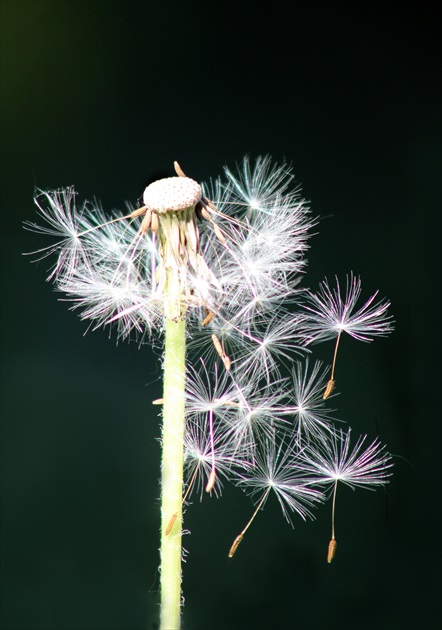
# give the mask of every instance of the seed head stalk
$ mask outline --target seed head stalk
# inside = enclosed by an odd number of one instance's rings
[[[161,629],[178,629],[180,625],[181,579],[182,496],[183,485],[185,373],[185,355],[186,351],[185,334],[185,318],[174,320],[166,319],[164,367],[162,449],[161,516]],[[171,516],[177,514],[170,532],[167,531]],[[168,288],[172,291],[173,284]]]
[[[161,584],[161,603],[160,626],[162,630],[176,630],[180,628],[182,535],[183,476],[184,460],[186,356],[186,312],[191,292],[187,282],[189,265],[198,272],[207,269],[199,254],[199,234],[196,224],[196,207],[201,199],[201,187],[195,182],[187,178],[176,164],[178,177],[161,180],[147,188],[144,194],[146,209],[145,228],[151,227],[157,238],[160,261],[157,282],[162,291],[165,326],[165,343],[163,377],[162,473],[161,490],[161,557],[160,562]],[[149,219],[149,208],[152,214]]]
[[[180,256],[177,261],[176,235],[181,233],[194,209],[190,209],[182,213],[171,213],[161,217],[157,233],[164,274],[164,286],[163,293],[165,321],[165,342],[163,376],[163,402],[161,501],[161,547],[160,551],[161,599],[160,626],[161,630],[175,630],[180,629],[182,537],[182,512],[185,416],[185,381],[186,339],[185,270]],[[185,236],[181,240],[185,242]]]

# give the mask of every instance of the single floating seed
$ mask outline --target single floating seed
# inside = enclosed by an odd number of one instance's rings
[[[154,405],[160,405],[164,404],[164,398],[159,398],[152,401],[153,406]]]
[[[232,558],[236,551],[243,538],[243,534],[241,534],[237,536],[230,549],[228,556],[230,558]]]
[[[327,384],[324,392],[323,397],[324,400],[328,398],[330,396],[334,389],[335,385],[335,381],[334,379],[330,379]]]
[[[335,556],[336,552],[337,543],[335,539],[336,538],[332,538],[329,543],[328,549],[327,562],[331,563]]]

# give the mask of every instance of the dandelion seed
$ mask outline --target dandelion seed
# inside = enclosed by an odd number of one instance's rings
[[[249,464],[245,456],[245,451],[231,440],[226,426],[228,419],[237,413],[237,391],[228,374],[222,370],[220,376],[215,366],[215,380],[207,369],[203,360],[197,368],[190,369],[188,375],[188,387],[186,405],[185,460],[186,472],[192,476],[196,471],[198,475],[201,499],[204,491],[219,494],[222,486],[221,477],[231,479],[232,469],[237,468],[245,469]]]
[[[387,484],[388,478],[391,474],[389,470],[392,466],[390,455],[376,438],[364,451],[363,446],[367,436],[361,436],[351,451],[350,446],[350,440],[351,428],[345,435],[342,431],[338,433],[329,435],[327,440],[313,447],[307,446],[302,454],[302,465],[305,471],[310,470],[314,476],[311,483],[321,485],[332,485],[333,489],[332,512],[332,542],[335,538],[335,512],[337,485],[339,481],[352,488],[363,487],[370,489]]]
[[[236,359],[238,365],[237,370],[254,378],[261,377],[268,381],[271,374],[279,374],[284,365],[288,366],[292,364],[294,355],[299,355],[304,351],[303,340],[299,334],[299,319],[291,313],[280,312],[277,317],[268,317],[265,323],[258,322],[254,330],[247,331],[242,342],[243,350]]]
[[[355,312],[355,308],[361,293],[361,280],[351,274],[347,279],[345,298],[342,296],[338,279],[336,277],[336,289],[331,289],[327,280],[322,282],[318,293],[307,292],[306,301],[302,306],[304,310],[303,327],[305,331],[309,336],[311,343],[334,338],[343,331],[358,340],[369,342],[376,336],[387,336],[393,329],[392,316],[386,313],[391,303],[383,298],[376,303],[377,290],[360,309]]]
[[[308,480],[294,463],[294,457],[298,450],[295,442],[290,445],[279,441],[276,431],[271,439],[266,437],[259,443],[252,468],[238,473],[238,485],[243,486],[251,496],[261,495],[254,513],[246,526],[235,540],[230,550],[229,557],[235,553],[237,547],[259,511],[266,503],[271,490],[276,494],[286,520],[291,524],[290,512],[295,512],[305,521],[307,517],[314,518],[309,508],[316,503],[323,501],[323,495],[312,487]]]
[[[225,430],[229,440],[239,449],[247,451],[253,459],[257,444],[264,435],[269,439],[273,438],[276,430],[284,431],[289,421],[287,417],[290,413],[285,403],[287,381],[282,379],[275,379],[261,387],[254,381],[247,378],[243,380],[242,375],[235,372],[232,376],[232,384],[237,394],[237,401],[235,407],[230,409],[230,413],[226,415],[224,422]]]
[[[185,465],[186,475],[191,477],[185,499],[189,496],[192,489],[198,484],[200,491],[200,497],[202,498],[203,492],[208,493],[214,492],[217,497],[221,493],[222,485],[221,477],[231,480],[233,467],[243,468],[249,464],[241,452],[234,450],[234,446],[226,440],[225,432],[221,423],[214,425],[212,431],[207,427],[207,419],[202,416],[187,422],[185,437]]]
[[[371,342],[375,336],[387,336],[393,329],[392,317],[387,312],[390,302],[382,299],[376,302],[377,292],[375,292],[359,310],[355,311],[361,292],[361,280],[351,274],[347,277],[345,297],[342,295],[338,279],[336,277],[336,288],[331,289],[327,280],[322,282],[318,293],[307,292],[305,303],[300,305],[304,312],[302,330],[309,338],[311,344],[335,338],[336,340],[330,381],[334,381],[334,377],[338,347],[342,332],[345,332],[357,340]],[[332,392],[324,392],[325,398]]]
[[[325,484],[334,484],[337,480],[352,488],[365,487],[369,489],[387,484],[391,473],[389,469],[393,466],[391,456],[377,438],[364,450],[363,448],[367,435],[360,436],[355,445],[350,449],[351,428],[350,427],[345,435],[342,430],[328,435],[327,440],[314,446],[310,445],[305,448],[302,455],[303,465],[308,469],[315,472],[317,476],[316,483]]]

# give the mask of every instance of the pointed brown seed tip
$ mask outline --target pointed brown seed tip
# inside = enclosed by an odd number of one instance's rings
[[[179,164],[177,161],[174,161],[174,169],[176,173],[179,177],[186,177],[185,173],[184,173]]]
[[[222,358],[223,363],[226,370],[229,371],[230,371],[231,367],[231,360],[225,353]]]
[[[165,530],[165,536],[168,536],[174,525],[178,515],[177,513],[174,513],[170,519],[167,526]]]
[[[336,552],[337,543],[335,539],[333,538],[332,538],[329,543],[328,549],[327,562],[331,563],[335,556]]]
[[[215,316],[215,313],[208,311],[207,310],[207,314],[201,324],[203,328],[204,327],[207,326],[212,320]]]
[[[136,218],[146,213],[147,209],[145,206],[143,206],[139,208],[130,213],[130,215],[132,218]]]
[[[212,341],[217,352],[221,359],[223,357],[224,353],[221,343],[218,338],[216,334],[213,334],[211,335]]]
[[[335,381],[334,379],[330,379],[327,384],[324,392],[323,397],[324,400],[328,398],[330,396],[334,389],[335,385]]]
[[[148,210],[147,210],[140,227],[140,232],[142,233],[146,233],[149,231],[152,221],[152,211]]]
[[[209,212],[203,207],[201,209],[201,214],[203,218],[210,221],[211,219]]]
[[[159,223],[158,215],[154,212],[152,212],[151,215],[151,229],[153,233],[156,233],[158,231]]]
[[[217,237],[222,243],[226,243],[226,240],[223,235],[221,231],[221,230],[217,224],[213,223],[213,228],[215,233]]]
[[[207,493],[210,493],[214,486],[216,481],[216,475],[215,471],[212,470],[209,476],[209,478],[205,489]]]
[[[230,549],[228,556],[230,558],[232,558],[236,551],[243,538],[243,534],[241,534],[237,536]]]
[[[212,334],[212,341],[216,350],[222,361],[226,370],[230,372],[231,366],[231,361],[229,357],[227,356],[221,343],[216,334]]]

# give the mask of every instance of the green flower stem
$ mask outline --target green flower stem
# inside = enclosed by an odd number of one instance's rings
[[[185,320],[180,318],[176,320],[166,319],[164,371],[162,452],[162,476],[161,509],[162,518],[161,533],[161,630],[175,630],[180,628],[182,531],[182,503],[183,481],[185,384]],[[176,514],[175,522],[171,521]],[[168,527],[170,531],[166,534]]]

